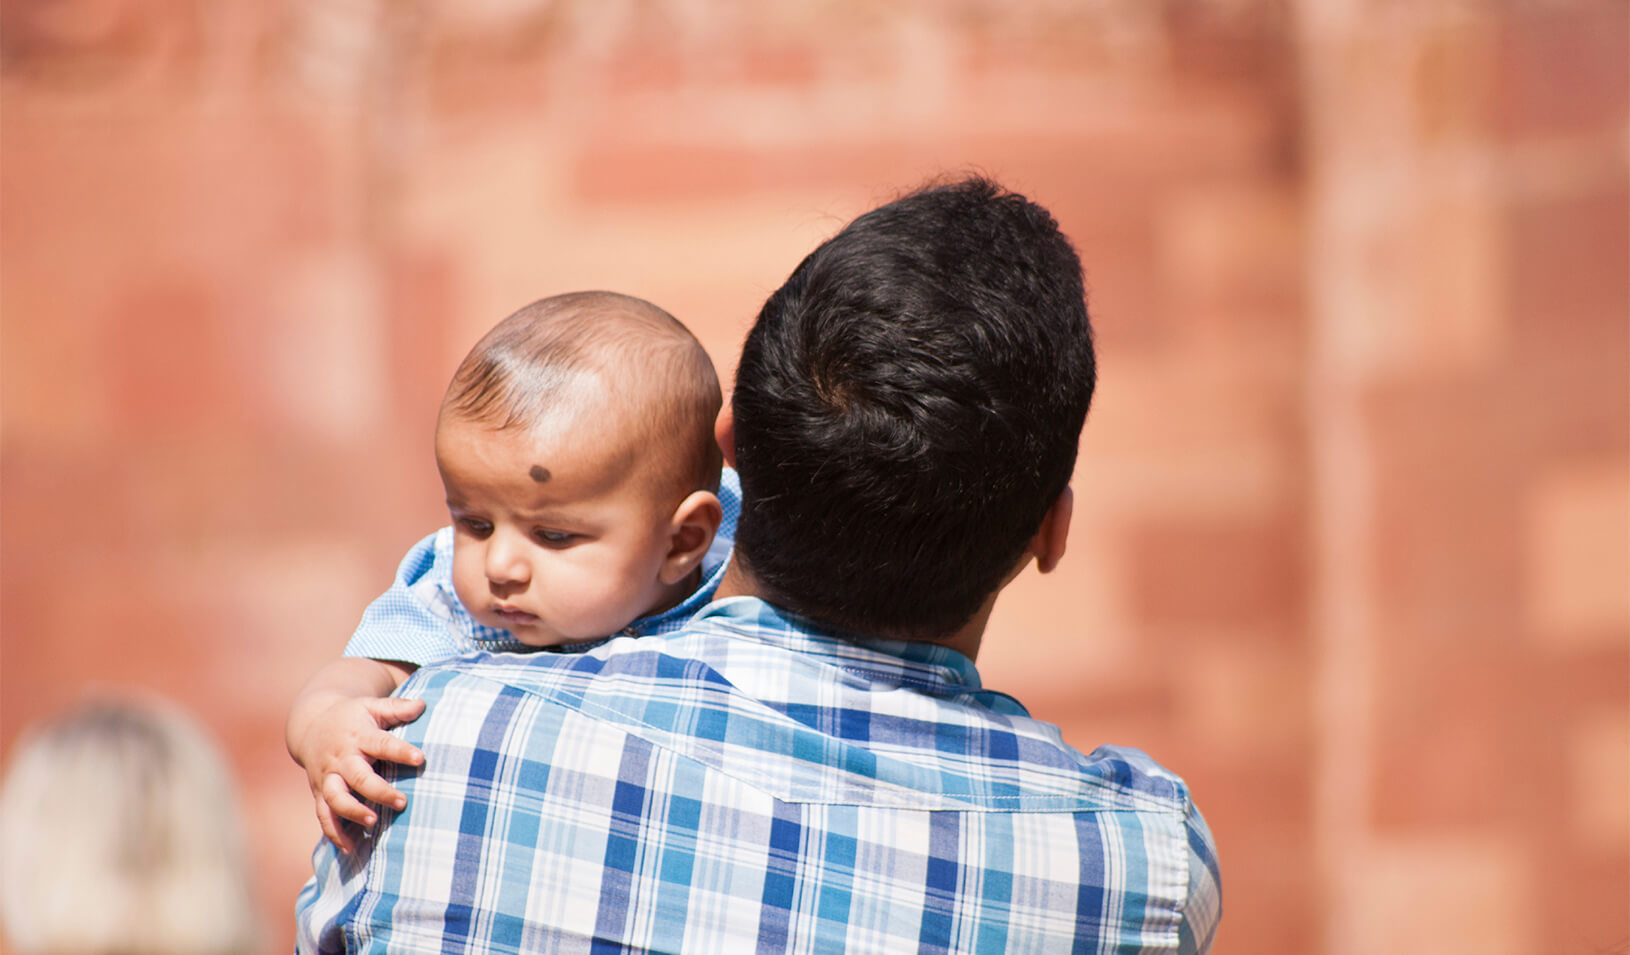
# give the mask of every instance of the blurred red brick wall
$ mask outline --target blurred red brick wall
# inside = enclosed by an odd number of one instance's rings
[[[804,253],[854,214],[930,176],[978,167],[1050,206],[1083,252],[1102,349],[1103,384],[1083,441],[1072,552],[1054,576],[1023,576],[998,608],[980,667],[1085,749],[1107,741],[1141,746],[1188,778],[1221,843],[1228,901],[1219,955],[1622,952],[1630,933],[1630,397],[1627,381],[1627,14],[1622,2],[1387,2],[1383,0],[1123,0],[866,4],[485,0],[461,3],[62,0],[0,7],[0,748],[31,721],[101,688],[130,684],[169,694],[206,721],[233,756],[253,831],[271,952],[289,950],[289,914],[316,833],[301,777],[281,750],[281,716],[298,683],[343,640],[406,546],[443,519],[427,440],[434,406],[457,358],[490,323],[535,296],[601,286],[651,297],[693,325],[725,373],[758,306]]]

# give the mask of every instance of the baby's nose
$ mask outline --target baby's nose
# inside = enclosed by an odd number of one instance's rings
[[[486,552],[485,572],[488,580],[496,584],[526,583],[530,577],[530,565],[525,558],[524,545],[517,542],[512,534],[504,533],[495,530]]]

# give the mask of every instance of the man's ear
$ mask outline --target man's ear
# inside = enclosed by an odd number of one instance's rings
[[[722,522],[722,507],[716,495],[707,491],[697,491],[687,496],[676,509],[671,520],[669,550],[665,555],[659,573],[660,581],[667,586],[679,583],[698,567],[705,556]]]
[[[1029,545],[1030,552],[1035,556],[1037,569],[1042,573],[1050,573],[1064,556],[1073,510],[1073,489],[1067,485],[1043,517],[1040,527]]]
[[[727,466],[734,468],[736,456],[734,433],[733,408],[727,400],[723,405],[716,420],[714,432],[716,441],[721,451],[724,462]]]

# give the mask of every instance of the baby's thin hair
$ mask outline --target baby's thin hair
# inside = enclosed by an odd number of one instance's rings
[[[711,432],[723,399],[717,375],[704,349],[684,325],[666,311],[643,299],[609,291],[583,291],[556,295],[530,303],[504,319],[480,339],[456,370],[442,404],[442,414],[488,424],[497,429],[534,427],[556,410],[589,411],[567,405],[569,384],[588,373],[598,373],[618,390],[603,396],[606,418],[639,429],[643,438],[659,447],[673,446],[673,462],[661,470],[695,489],[716,489],[720,460]]]

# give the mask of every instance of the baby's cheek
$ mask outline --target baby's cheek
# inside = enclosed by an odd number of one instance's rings
[[[455,592],[461,603],[464,603],[467,607],[478,601],[480,593],[474,586],[468,561],[461,562],[455,557],[451,576]]]
[[[602,579],[595,581],[585,581],[570,594],[571,616],[585,632],[597,637],[607,635],[621,629],[638,616],[641,608],[631,607],[627,593],[619,586],[621,582]]]

